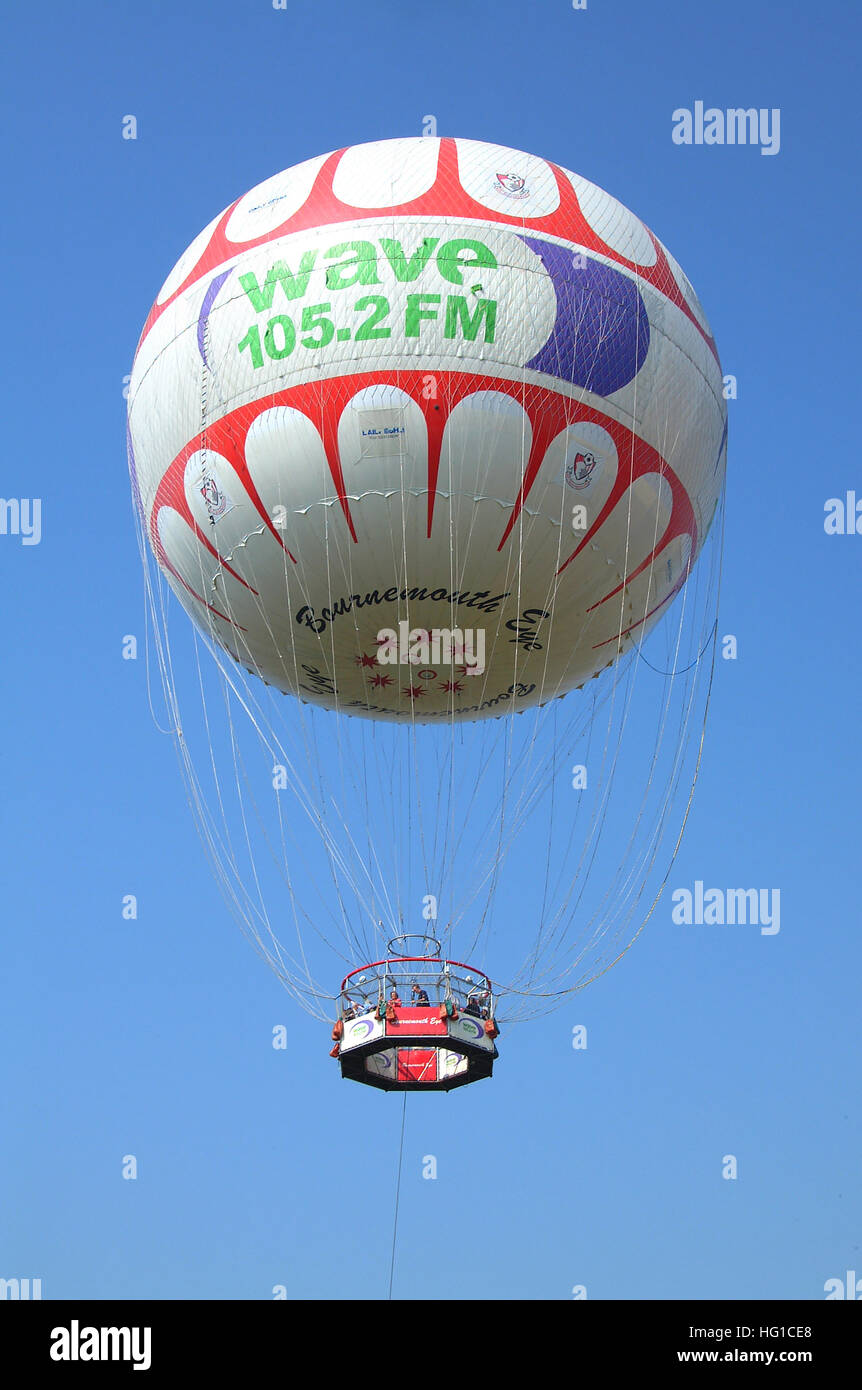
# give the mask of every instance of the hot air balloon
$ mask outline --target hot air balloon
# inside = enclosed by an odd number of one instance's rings
[[[640,928],[638,903],[665,862],[659,851],[695,777],[714,652],[717,546],[698,586],[690,579],[723,495],[727,424],[718,351],[693,287],[666,247],[623,205],[574,172],[519,150],[467,139],[416,137],[361,144],[310,159],[270,178],[219,213],[178,260],[152,307],[137,348],[127,401],[130,470],[142,534],[157,563],[147,579],[168,709],[205,841],[229,899],[255,944],[300,1003],[321,1018],[336,1008],[335,1049],[345,1076],[389,1089],[445,1089],[491,1074],[500,999],[511,1017],[554,1004],[612,965]],[[169,637],[170,589],[194,622],[198,641]],[[657,624],[667,629],[664,664],[647,661],[642,646]],[[465,961],[476,946],[493,953],[496,984]]]

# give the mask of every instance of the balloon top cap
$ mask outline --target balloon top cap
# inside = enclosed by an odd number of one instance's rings
[[[441,943],[434,936],[419,934],[405,934],[391,938],[387,944],[387,955],[401,958],[420,958],[424,957],[437,958],[441,956]]]

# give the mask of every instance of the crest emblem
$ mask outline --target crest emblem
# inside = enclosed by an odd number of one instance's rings
[[[589,484],[598,465],[598,461],[592,451],[583,451],[577,453],[571,461],[566,465],[565,476],[567,484],[576,490],[585,488]]]
[[[517,174],[509,173],[496,173],[496,185],[497,191],[501,191],[512,197],[528,197],[529,193],[525,186],[525,179]]]
[[[218,485],[213,476],[203,475],[201,480],[200,491],[209,515],[211,522],[217,521],[232,507],[227,494]]]

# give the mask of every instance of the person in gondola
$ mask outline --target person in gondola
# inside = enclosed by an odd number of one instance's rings
[[[481,1017],[481,1011],[478,998],[472,989],[468,996],[464,1009],[465,1014],[475,1017]]]

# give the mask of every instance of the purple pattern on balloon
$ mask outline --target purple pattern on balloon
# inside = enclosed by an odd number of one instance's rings
[[[234,267],[232,267],[216,276],[208,287],[202,303],[197,328],[197,342],[200,354],[205,366],[210,367],[206,357],[205,344],[205,334],[209,315],[215,300],[223,284],[232,273]]]
[[[650,340],[649,319],[641,295],[632,280],[621,272],[569,247],[526,236],[520,238],[540,258],[552,281],[557,299],[557,312],[553,331],[541,349],[525,366],[543,372],[604,397],[630,383],[644,363]]]

